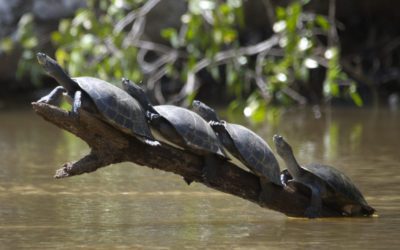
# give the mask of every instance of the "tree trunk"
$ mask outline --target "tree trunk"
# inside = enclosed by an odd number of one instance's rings
[[[262,202],[258,199],[261,189],[257,176],[238,167],[229,162],[225,162],[218,166],[216,179],[209,182],[205,181],[202,174],[202,168],[203,162],[202,157],[190,152],[181,150],[164,144],[156,147],[146,145],[132,136],[126,134],[99,120],[81,109],[79,119],[69,115],[69,112],[54,106],[42,103],[32,103],[35,112],[49,122],[54,124],[62,129],[69,131],[83,140],[90,146],[91,151],[88,155],[77,161],[64,164],[56,173],[55,178],[64,178],[91,172],[111,164],[129,161],[136,164],[171,172],[181,176],[187,181],[199,182],[209,187],[250,201],[262,207],[277,211],[293,217],[304,217],[304,212],[310,203],[309,197],[288,188],[279,187],[271,183],[268,187],[269,191],[268,200]],[[321,217],[337,217],[342,215],[338,212],[323,206]]]

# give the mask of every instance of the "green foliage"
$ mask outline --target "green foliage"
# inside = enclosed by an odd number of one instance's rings
[[[276,19],[272,26],[273,34],[279,37],[279,43],[270,50],[256,53],[242,53],[244,45],[239,42],[241,31],[246,28],[244,17],[242,0],[227,0],[223,1],[205,0],[188,0],[188,10],[181,18],[181,27],[164,29],[161,34],[169,43],[172,50],[179,51],[180,55],[176,60],[168,61],[164,66],[166,75],[174,82],[186,83],[191,75],[195,75],[201,70],[205,70],[218,82],[224,82],[228,94],[236,98],[229,106],[231,110],[239,110],[256,122],[275,117],[276,113],[271,104],[291,105],[299,101],[293,93],[301,97],[301,89],[307,89],[311,70],[320,67],[326,68],[326,77],[324,82],[323,95],[326,100],[335,97],[350,97],[357,106],[364,104],[358,93],[355,82],[351,81],[342,70],[339,61],[339,48],[334,46],[327,48],[321,40],[321,36],[328,40],[328,34],[333,27],[325,16],[307,13],[302,9],[309,1],[292,1],[287,7],[276,7]],[[141,70],[138,58],[139,49],[135,43],[127,41],[132,35],[137,19],[129,21],[121,28],[121,20],[125,20],[134,11],[148,2],[141,0],[88,0],[86,8],[78,10],[73,18],[60,21],[58,30],[51,34],[51,41],[56,48],[55,56],[62,66],[68,70],[71,75],[91,75],[110,81],[119,81],[122,76],[138,82],[146,76]],[[24,48],[18,73],[30,72],[33,79],[38,79],[39,71],[34,57],[39,41],[35,34],[31,15],[26,15],[21,19],[18,31],[18,44]],[[9,37],[0,42],[1,51],[11,51],[16,45]],[[188,100],[194,98],[196,88],[185,95]],[[233,55],[220,54],[229,50]],[[140,33],[132,39],[140,39]]]
[[[303,12],[303,6],[310,1],[294,1],[286,7],[276,7],[276,21],[273,25],[273,30],[279,37],[279,45],[274,48],[278,55],[269,56],[267,52],[262,61],[262,77],[265,84],[261,90],[266,90],[269,97],[263,96],[254,86],[254,72],[255,56],[242,55],[228,59],[223,62],[226,78],[221,80],[220,71],[216,64],[210,63],[206,69],[216,81],[225,81],[229,95],[235,96],[235,100],[229,106],[231,110],[241,111],[255,122],[265,120],[271,107],[270,103],[277,103],[285,105],[291,105],[299,100],[288,94],[287,88],[301,97],[298,86],[307,86],[310,75],[310,70],[320,67],[326,67],[327,72],[325,81],[323,94],[325,98],[350,96],[357,106],[362,106],[362,100],[357,92],[355,83],[350,81],[347,76],[341,69],[339,61],[339,47],[326,48],[317,36],[328,38],[328,33],[332,27],[326,17]],[[190,71],[196,68],[198,62],[205,58],[216,60],[217,53],[228,49],[239,50],[242,46],[238,41],[240,28],[244,26],[242,5],[242,1],[230,1],[224,2],[193,0],[189,2],[189,10],[182,18],[182,27],[178,30],[169,28],[163,31],[163,36],[169,40],[172,47],[183,49],[187,52],[188,58],[183,63],[183,72],[181,81],[185,82]],[[332,56],[324,56],[324,51],[328,51]],[[349,86],[344,86],[342,82],[350,82]]]
[[[362,106],[363,102],[360,96],[357,91],[356,87],[356,83],[350,79],[348,77],[345,72],[342,71],[339,61],[339,53],[338,48],[330,48],[325,52],[325,56],[329,58],[327,70],[327,75],[324,84],[324,94],[326,98],[335,97],[340,97],[344,95],[348,95],[353,101],[356,106]]]
[[[115,24],[125,16],[128,9],[135,9],[141,1],[88,1],[88,8],[82,9],[77,11],[74,18],[62,20],[59,25],[59,29],[50,36],[57,49],[55,55],[60,64],[68,70],[71,75],[93,75],[106,80],[118,81],[123,77],[127,77],[135,81],[139,81],[142,75],[136,62],[137,50],[134,46],[122,46],[123,39],[127,36],[127,31],[114,32]],[[95,9],[99,11],[92,11]]]
[[[18,23],[16,35],[12,37],[6,37],[0,41],[0,52],[6,53],[10,53],[14,50],[16,46],[21,46],[23,50],[18,64],[18,68],[16,74],[16,79],[21,79],[28,73],[34,84],[39,85],[42,71],[36,62],[35,55],[32,50],[38,46],[39,40],[34,31],[34,27],[33,16],[29,13],[22,16]]]
[[[137,48],[132,46],[122,46],[122,41],[127,35],[128,31],[114,32],[115,24],[120,20],[125,17],[129,10],[136,9],[144,0],[132,0],[128,1],[114,0],[103,0],[99,1],[91,0],[87,2],[88,8],[78,10],[72,19],[65,19],[60,21],[58,30],[51,34],[50,41],[56,49],[55,56],[62,66],[72,75],[92,75],[107,80],[119,82],[122,76],[138,81],[142,79],[142,74],[138,67],[136,59],[137,53]],[[38,39],[32,14],[26,14],[21,19],[18,25],[16,40],[14,42],[9,36],[0,42],[0,50],[6,53],[10,53],[16,46],[21,46],[23,50],[16,74],[17,78],[28,74],[35,84],[39,84],[43,71],[37,63],[35,54],[38,50]]]
[[[182,25],[179,30],[169,28],[162,31],[162,35],[169,41],[172,47],[183,50],[187,53],[187,57],[184,62],[181,76],[183,81],[186,81],[187,73],[195,67],[197,62],[205,58],[212,59],[219,52],[228,47],[239,47],[238,38],[238,28],[243,25],[243,15],[241,6],[242,4],[241,0],[232,0],[220,3],[216,1],[196,0],[190,0],[188,3],[188,12],[181,17]],[[218,78],[219,74],[218,69],[214,67],[209,67],[210,72],[213,76]]]
[[[297,0],[285,8],[278,7],[276,11],[277,21],[273,27],[274,31],[282,36],[279,45],[284,52],[282,57],[273,57],[266,60],[264,68],[264,72],[269,79],[270,89],[275,95],[279,102],[286,102],[290,99],[281,90],[288,87],[295,88],[295,84],[300,82],[306,84],[309,80],[309,71],[320,66],[317,60],[320,56],[318,51],[322,49],[317,37],[317,32],[326,36],[330,28],[330,24],[326,18],[318,15],[311,19],[309,15],[303,12],[303,4]],[[336,66],[338,62],[332,62],[329,58],[328,64]]]
[[[324,88],[323,95],[326,101],[333,97],[337,97],[344,98],[348,95],[357,106],[362,106],[363,102],[357,91],[355,82],[349,79],[347,75],[342,71],[339,60],[339,47],[326,48],[317,37],[325,36],[329,40],[328,33],[332,27],[327,18],[321,15],[308,14],[303,11],[303,7],[309,1],[294,1],[286,7],[276,7],[276,22],[273,26],[274,32],[280,35],[279,47],[282,51],[282,56],[271,56],[266,58],[263,63],[263,74],[267,83],[265,87],[278,104],[290,105],[297,100],[293,96],[289,96],[285,90],[289,88],[296,91],[299,89],[299,85],[307,87],[309,80],[310,70],[320,67],[326,67],[326,78],[324,82]],[[254,117],[259,112],[255,108],[254,112],[249,113],[254,121]],[[248,104],[255,103],[254,99],[251,95],[247,102]],[[266,104],[260,95],[257,100],[261,103]],[[265,109],[264,105],[257,105],[261,110]],[[254,104],[246,107],[255,106]],[[324,51],[323,55],[320,51]]]

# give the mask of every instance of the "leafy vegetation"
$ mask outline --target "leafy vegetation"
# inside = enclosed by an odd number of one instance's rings
[[[321,80],[323,100],[328,101],[334,97],[352,99],[357,106],[364,104],[357,92],[356,84],[342,71],[339,61],[340,49],[330,36],[335,29],[334,21],[325,16],[305,12],[303,8],[308,1],[294,1],[286,7],[276,7],[274,19],[271,26],[272,36],[253,45],[241,44],[240,37],[246,26],[242,0],[213,1],[209,0],[188,0],[188,10],[181,18],[181,27],[164,29],[160,34],[169,42],[169,46],[142,41],[142,36],[146,15],[159,1],[127,0],[90,0],[87,8],[78,10],[73,18],[62,20],[57,31],[51,35],[51,41],[56,49],[54,57],[73,75],[92,75],[111,81],[118,81],[123,77],[127,77],[137,82],[141,81],[156,93],[159,101],[190,101],[195,95],[201,84],[198,72],[207,72],[215,81],[225,85],[229,96],[234,97],[229,108],[243,110],[245,115],[256,121],[267,119],[266,106],[273,104],[289,105],[314,101],[309,93],[315,91],[309,84],[311,70],[326,70],[325,80]],[[31,16],[22,17],[17,41],[24,48],[18,73],[29,72],[34,80],[39,78],[34,55],[40,40],[35,35]],[[161,86],[164,78],[179,85],[173,94],[163,92]],[[1,42],[2,51],[10,51],[14,45],[8,38]],[[150,51],[155,59],[148,63],[144,58]]]

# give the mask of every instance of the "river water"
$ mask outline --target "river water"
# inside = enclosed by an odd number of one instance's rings
[[[272,134],[277,133],[284,135],[292,146],[300,163],[321,162],[335,166],[351,177],[364,194],[368,202],[378,210],[379,217],[356,219],[317,219],[313,220],[289,218],[277,212],[264,209],[242,199],[215,191],[200,184],[187,185],[179,176],[127,163],[110,166],[93,173],[62,180],[52,179],[54,172],[65,162],[78,159],[89,151],[84,142],[44,121],[29,109],[0,109],[0,249],[229,249],[400,249],[400,112],[378,109],[332,109],[324,110],[320,119],[314,119],[315,115],[309,108],[283,112],[276,111],[264,124],[250,126],[272,144]]]

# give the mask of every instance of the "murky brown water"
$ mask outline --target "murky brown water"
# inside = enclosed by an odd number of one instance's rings
[[[380,218],[360,219],[321,219],[313,220],[288,218],[279,213],[264,209],[241,199],[214,191],[199,184],[187,186],[179,176],[130,164],[120,164],[102,169],[94,173],[62,180],[53,180],[54,171],[66,161],[77,159],[88,151],[87,146],[76,138],[43,121],[29,110],[0,111],[0,249],[75,249],[79,248],[100,249],[191,249],[195,248],[238,249],[398,249],[400,245],[400,112],[392,112],[385,110],[336,109],[324,113],[321,119],[315,120],[310,109],[287,112],[270,124],[254,127],[270,144],[272,135],[278,132],[284,135],[293,146],[301,163],[316,161],[334,165],[348,174],[363,191],[369,203],[379,211]]]

